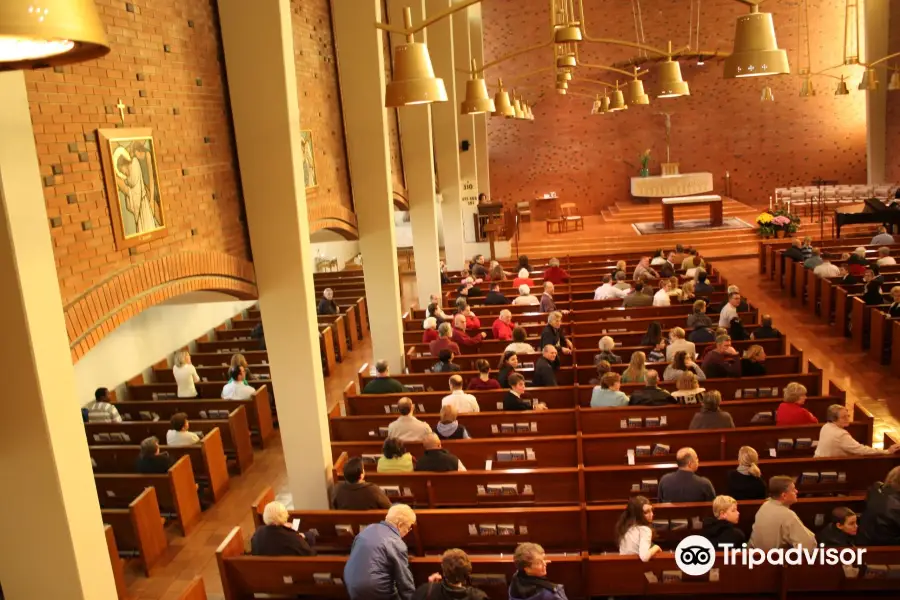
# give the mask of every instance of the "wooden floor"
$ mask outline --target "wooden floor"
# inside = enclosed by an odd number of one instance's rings
[[[897,389],[898,380],[884,367],[872,364],[863,353],[845,353],[845,339],[831,335],[830,328],[793,307],[771,281],[758,277],[757,262],[755,258],[716,262],[716,266],[764,313],[772,314],[776,326],[786,333],[790,341],[804,350],[806,357],[824,369],[826,379],[833,380],[848,390],[848,402],[859,402],[874,413],[876,420],[876,440],[880,441],[884,429],[900,431],[900,394],[887,391]],[[281,497],[286,495],[286,476],[280,440],[274,440],[269,450],[256,453],[256,462],[247,474],[232,479],[230,490],[224,500],[205,513],[202,523],[188,539],[171,534],[168,561],[152,578],[145,578],[134,563],[130,564],[127,577],[133,600],[175,599],[195,575],[202,574],[210,600],[224,600],[214,554],[215,549],[232,527],[240,524],[248,538],[252,530],[250,511],[251,501],[265,485],[273,485]],[[371,344],[368,340],[359,350],[354,350],[347,362],[340,364],[335,375],[325,380],[330,407],[339,400],[344,383],[356,377],[356,372],[362,363],[371,361]],[[402,291],[405,308],[415,296],[415,282],[411,278],[402,277]]]

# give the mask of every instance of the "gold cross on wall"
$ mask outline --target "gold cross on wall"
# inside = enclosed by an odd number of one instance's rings
[[[124,127],[125,121],[124,117],[126,106],[122,101],[120,98],[116,106],[119,110],[121,122]]]

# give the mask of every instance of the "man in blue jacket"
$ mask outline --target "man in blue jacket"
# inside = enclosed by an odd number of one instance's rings
[[[416,587],[408,562],[408,549],[402,538],[411,530],[416,520],[416,514],[407,504],[395,504],[389,509],[384,521],[370,525],[357,535],[352,545],[351,552],[344,570],[344,582],[351,600],[411,600]]]

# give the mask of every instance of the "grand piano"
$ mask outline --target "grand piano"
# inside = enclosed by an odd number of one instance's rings
[[[886,204],[876,198],[866,199],[864,203],[836,209],[834,217],[834,225],[836,229],[836,238],[840,238],[841,227],[845,225],[858,224],[883,224],[890,229],[894,226],[900,227],[900,203]]]

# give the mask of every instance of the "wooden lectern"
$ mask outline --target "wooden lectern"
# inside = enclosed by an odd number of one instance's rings
[[[487,239],[487,227],[493,224],[495,233],[501,229],[503,218],[503,207],[502,203],[490,204],[479,204],[477,208],[477,213],[475,216],[475,221],[476,241],[482,242]]]

